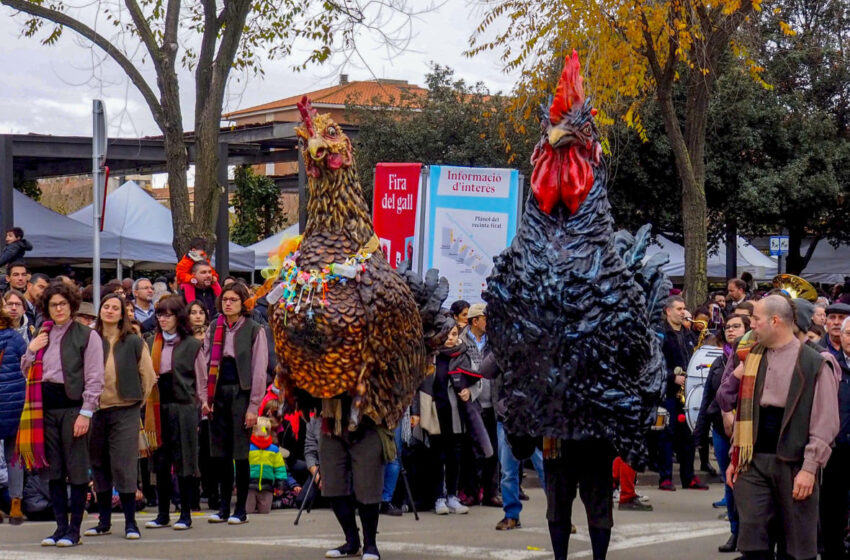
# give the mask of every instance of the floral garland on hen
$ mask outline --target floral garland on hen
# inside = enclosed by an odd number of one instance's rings
[[[355,254],[350,256],[341,263],[332,263],[320,269],[303,269],[298,264],[302,236],[284,240],[276,253],[269,257],[269,266],[260,273],[267,280],[254,298],[265,296],[270,307],[282,300],[285,311],[284,323],[289,312],[299,313],[305,305],[308,319],[314,316],[313,305],[316,301],[321,308],[327,307],[327,290],[337,282],[344,284],[350,280],[356,281],[361,273],[365,271],[367,262],[379,247],[378,237],[374,236]],[[277,279],[281,280],[280,284],[272,288]]]

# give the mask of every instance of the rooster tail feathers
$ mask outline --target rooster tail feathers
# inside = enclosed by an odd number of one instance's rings
[[[646,224],[639,229],[635,237],[628,232],[621,230],[616,233],[613,241],[615,250],[622,258],[626,266],[635,273],[637,282],[643,287],[646,298],[646,310],[650,324],[654,324],[661,314],[663,307],[673,285],[667,275],[663,272],[662,267],[669,262],[669,255],[665,253],[657,253],[643,263],[651,236],[651,224]]]
[[[441,332],[447,317],[441,313],[443,302],[447,299],[449,292],[449,284],[447,278],[440,277],[438,269],[428,270],[423,281],[422,277],[410,268],[412,264],[408,261],[404,261],[398,267],[396,271],[401,275],[412,294],[422,320],[423,330],[426,339],[430,338],[436,334]]]

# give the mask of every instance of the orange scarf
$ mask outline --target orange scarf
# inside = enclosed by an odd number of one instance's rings
[[[158,388],[158,384],[155,383],[147,400],[146,409],[144,430],[151,453],[162,445],[162,435],[160,405],[160,394]],[[163,343],[163,337],[161,332],[157,332],[155,336],[152,348],[152,360],[155,373],[158,377],[160,365]]]

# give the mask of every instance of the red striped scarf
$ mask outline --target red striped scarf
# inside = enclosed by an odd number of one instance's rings
[[[14,464],[23,465],[28,469],[48,467],[45,454],[44,435],[44,417],[42,391],[43,365],[43,359],[47,345],[36,353],[35,360],[28,370],[25,403],[17,435],[15,455],[12,459]],[[53,321],[44,321],[40,332],[49,333],[53,326]]]
[[[754,342],[754,337],[751,335],[742,339],[737,348],[737,354],[744,359],[743,366],[744,372],[740,382],[737,409],[733,432],[733,446],[731,460],[737,473],[746,471],[752,459],[754,446],[754,412],[755,402],[754,397],[756,380],[761,361],[764,355],[765,347]]]
[[[151,453],[162,445],[162,436],[160,402],[160,394],[158,388],[158,384],[154,384],[146,404],[145,420],[144,431]],[[155,374],[159,377],[162,350],[163,346],[163,336],[161,332],[157,332],[153,341],[151,356]]]
[[[211,350],[211,356],[208,377],[208,385],[207,389],[209,406],[212,406],[214,398],[221,359],[223,354],[223,343],[226,320],[224,314],[220,314],[217,319],[213,336],[213,342]]]

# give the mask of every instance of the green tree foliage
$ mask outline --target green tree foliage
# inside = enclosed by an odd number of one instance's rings
[[[16,177],[13,182],[13,187],[33,200],[37,201],[41,200],[42,192],[37,180],[29,179],[29,180]]]
[[[234,175],[235,183],[235,192],[231,202],[236,216],[235,222],[231,228],[231,238],[235,243],[245,246],[253,244],[278,232],[286,225],[286,218],[280,203],[280,192],[273,180],[266,176],[257,174],[248,166],[240,166],[235,169]]]
[[[359,128],[355,143],[358,173],[369,201],[372,193],[375,165],[380,162],[420,162],[424,164],[518,168],[529,179],[531,171],[529,160],[534,144],[538,141],[536,116],[532,116],[528,124],[515,127],[509,122],[508,99],[500,94],[492,94],[482,83],[470,84],[456,77],[452,69],[434,64],[426,79],[427,94],[410,93],[401,98],[384,101],[351,99],[347,105],[347,111]]]

